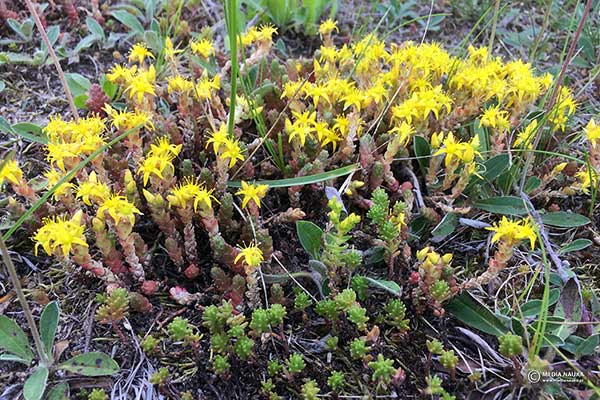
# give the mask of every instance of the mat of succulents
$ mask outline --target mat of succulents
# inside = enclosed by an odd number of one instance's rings
[[[592,1],[489,1],[399,2],[263,0],[187,1],[142,0],[37,2],[26,0],[22,5],[0,0],[0,253],[0,399],[340,399],[413,398],[436,399],[600,399],[599,207],[600,139],[600,3]]]

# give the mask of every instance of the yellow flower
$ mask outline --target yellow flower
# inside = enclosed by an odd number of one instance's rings
[[[254,245],[250,245],[246,247],[239,248],[240,253],[239,253],[234,260],[235,263],[242,259],[246,267],[246,272],[249,273],[258,267],[264,261],[263,254],[261,250],[258,246]]]
[[[392,113],[395,118],[404,119],[411,125],[413,117],[421,121],[425,121],[432,111],[437,121],[442,110],[445,109],[447,113],[450,113],[452,101],[450,97],[443,92],[441,86],[438,86],[433,88],[420,90],[415,92],[405,101],[399,105],[392,107]]]
[[[337,145],[342,139],[340,134],[334,130],[329,128],[327,122],[317,122],[314,126],[315,132],[320,143],[322,147],[326,147],[330,142],[333,147],[333,151],[335,152]]]
[[[122,221],[125,221],[133,225],[135,224],[135,214],[142,214],[133,203],[129,202],[126,197],[118,195],[113,195],[105,200],[97,212],[97,218],[104,219],[106,211],[110,215],[116,224],[118,224]]]
[[[341,99],[344,103],[344,111],[351,106],[355,107],[357,111],[361,112],[361,107],[366,98],[365,95],[358,90],[354,89],[347,92]]]
[[[482,126],[490,127],[495,128],[499,130],[505,130],[509,129],[510,125],[508,118],[508,114],[506,111],[500,110],[499,106],[495,106],[486,109],[483,114],[480,121]]]
[[[206,147],[208,147],[212,143],[215,156],[219,151],[219,149],[227,143],[229,139],[227,130],[227,126],[224,122],[220,127],[218,131],[212,132],[212,134],[208,141],[207,140]]]
[[[523,131],[519,132],[514,142],[514,147],[520,147],[528,149],[532,149],[532,140],[534,139],[537,128],[537,120],[532,120],[526,127]]]
[[[148,70],[149,71],[141,71],[130,80],[129,85],[126,89],[129,93],[130,98],[134,99],[133,98],[137,96],[138,103],[141,103],[144,95],[147,94],[154,96],[156,95],[154,87],[155,77],[156,73],[155,69],[152,64]]]
[[[62,142],[56,143],[49,142],[46,148],[47,154],[47,158],[48,162],[52,165],[56,164],[59,169],[64,172],[66,170],[65,165],[65,161],[71,162],[79,158],[79,154],[81,154],[81,143],[66,143]]]
[[[398,136],[401,144],[404,146],[408,145],[413,136],[415,132],[414,128],[406,122],[402,122],[399,126],[395,126],[389,133],[396,133]]]
[[[128,58],[130,62],[136,61],[140,64],[143,64],[145,57],[154,58],[153,54],[149,51],[144,43],[137,43],[131,48],[130,53]]]
[[[597,187],[598,183],[598,175],[593,168],[589,171],[586,167],[582,169],[575,174],[575,178],[579,181],[573,186],[585,194],[589,194],[589,190],[592,186],[592,184]]]
[[[335,31],[339,31],[337,25],[337,21],[335,21],[330,18],[322,22],[319,27],[319,32],[321,36],[324,36],[329,34],[335,30]]]
[[[165,59],[172,62],[174,61],[177,54],[182,52],[182,50],[177,50],[175,49],[171,40],[168,36],[165,40],[164,51],[164,55]]]
[[[500,222],[495,224],[491,227],[485,229],[495,232],[492,238],[492,244],[500,240],[505,242],[510,246],[516,246],[523,240],[529,240],[531,248],[533,250],[537,239],[537,234],[533,225],[529,217],[526,218],[519,221],[508,220],[504,215]]]
[[[101,203],[105,201],[111,195],[110,188],[104,183],[98,180],[96,172],[92,171],[89,176],[87,181],[79,185],[77,189],[76,196],[77,198],[81,198],[86,205],[92,205],[91,200],[97,203]]]
[[[43,221],[44,225],[40,228],[32,238],[36,242],[34,251],[36,255],[40,244],[49,255],[56,254],[56,250],[60,249],[63,256],[67,256],[74,245],[78,245],[88,247],[85,239],[84,232],[85,226],[81,223],[82,215],[82,211],[78,210],[69,221],[66,217],[58,217],[45,218]]]
[[[212,42],[206,39],[202,39],[198,41],[193,41],[189,44],[193,53],[198,55],[206,59],[215,53],[214,44],[213,46]]]
[[[261,199],[265,196],[268,189],[269,189],[268,185],[264,184],[249,184],[242,180],[241,184],[242,188],[236,192],[236,195],[243,195],[242,208],[246,208],[249,202],[252,201],[260,208],[261,206]]]
[[[196,178],[186,177],[183,183],[172,189],[171,194],[167,196],[167,200],[172,207],[178,207],[185,208],[193,200],[194,211],[196,211],[199,204],[203,205],[203,209],[208,209],[212,208],[212,200],[217,200],[212,194],[213,190],[206,190],[203,186],[199,184]]]
[[[148,182],[150,175],[157,175],[160,179],[164,179],[162,174],[165,169],[169,166],[174,171],[174,167],[171,161],[173,160],[174,156],[170,153],[165,153],[156,155],[151,153],[149,153],[141,162],[138,168],[138,173],[143,174],[143,185],[146,186]]]
[[[231,140],[229,139],[224,143],[225,147],[225,151],[222,152],[219,157],[224,160],[229,158],[229,168],[231,169],[235,164],[238,160],[243,161],[245,158],[240,147],[238,140]]]
[[[174,92],[180,93],[184,93],[186,94],[192,92],[194,89],[194,83],[184,78],[180,75],[176,75],[168,78],[168,93],[170,94]]]
[[[477,150],[479,146],[478,136],[474,136],[471,142],[463,142],[457,141],[451,131],[442,142],[444,147],[438,150],[434,155],[435,156],[443,154],[446,154],[445,161],[445,166],[447,167],[453,164],[458,160],[459,160],[465,163],[469,163],[473,162],[475,156],[480,154]]]
[[[264,24],[266,25],[262,25],[255,33],[254,36],[256,41],[262,42],[264,43],[268,43],[272,42],[272,36],[277,33],[277,28],[269,24]]]
[[[15,160],[9,160],[4,163],[0,165],[0,186],[5,179],[13,184],[18,185],[23,178],[23,173]]]
[[[137,70],[137,66],[133,66],[129,68],[125,67],[121,65],[116,65],[111,68],[109,73],[106,76],[109,81],[113,83],[128,83],[132,79],[135,74]]]
[[[154,130],[155,128],[151,119],[151,115],[144,111],[137,109],[133,112],[124,110],[115,110],[108,104],[106,104],[103,109],[112,120],[112,125],[118,130],[123,130],[123,131],[131,129],[137,126],[144,127],[147,129]]]
[[[196,84],[195,89],[196,96],[200,99],[210,99],[212,90],[220,90],[220,76],[217,74],[212,80],[207,77],[206,72]]]
[[[176,145],[171,143],[167,137],[163,136],[155,140],[155,143],[150,145],[151,148],[150,153],[156,156],[163,156],[169,154],[175,157],[179,154],[182,148],[182,144]]]
[[[590,143],[592,147],[592,148],[596,148],[596,146],[600,141],[600,125],[596,124],[593,118],[588,122],[588,123],[584,129],[586,136]]]
[[[328,90],[325,86],[319,85],[307,85],[305,86],[305,90],[307,97],[312,97],[313,103],[315,108],[317,108],[320,99],[324,99],[329,104],[331,104],[328,94]]]
[[[65,172],[58,171],[54,169],[50,169],[44,173],[44,175],[47,181],[47,189],[50,190],[65,176]],[[71,188],[73,186],[70,182],[65,182],[56,189],[53,194],[53,198],[58,199],[61,195],[65,193],[67,189]]]
[[[303,113],[293,111],[292,114],[295,119],[293,123],[287,118],[285,124],[285,129],[288,134],[288,141],[291,142],[296,135],[300,140],[302,146],[304,146],[307,136],[309,136],[315,131],[314,127],[316,123],[316,112],[307,111]]]

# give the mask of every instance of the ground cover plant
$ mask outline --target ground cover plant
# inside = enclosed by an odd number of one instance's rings
[[[171,398],[175,399],[292,398],[598,398],[598,256],[600,216],[596,202],[600,164],[600,123],[598,104],[597,3],[530,2],[537,11],[529,29],[515,29],[520,4],[463,2],[422,6],[416,2],[356,5],[369,13],[359,18],[348,15],[343,2],[162,2],[36,4],[28,0],[23,10],[0,1],[4,50],[0,54],[1,96],[16,96],[19,85],[9,80],[20,69],[42,71],[57,82],[50,86],[66,100],[36,119],[33,111],[1,116],[3,160],[0,165],[2,252],[7,272],[0,287],[1,398]],[[448,38],[443,32],[467,21],[471,25]],[[72,73],[90,57],[95,67]]]

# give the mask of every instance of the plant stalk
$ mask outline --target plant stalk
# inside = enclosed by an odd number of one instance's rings
[[[57,70],[59,78],[66,94],[73,117],[76,121],[80,119],[71,92],[69,88],[62,68],[52,46],[34,5],[31,0],[25,0],[28,8],[35,22],[37,28],[41,35],[50,56]]]
[[[547,108],[546,109],[548,114],[551,113],[556,103],[561,85],[563,81],[567,69],[573,57],[575,49],[579,40],[583,27],[588,16],[593,2],[593,0],[587,0],[586,5],[581,18],[572,39],[571,43],[564,61],[554,85]],[[522,192],[526,182],[528,172],[532,162],[533,162],[533,152],[527,152],[525,163],[519,187],[519,192]],[[542,125],[538,127],[536,135],[532,144],[532,148],[537,150],[547,118],[542,120]]]
[[[48,355],[47,355],[36,325],[30,308],[29,307],[22,288],[17,272],[8,252],[8,250],[2,237],[0,235],[0,251],[2,254],[2,258],[7,269],[15,291],[24,313],[32,335],[33,337],[35,346],[42,366],[47,367],[51,367],[52,361]]]
[[[226,22],[229,38],[231,58],[231,89],[229,110],[228,123],[228,133],[231,139],[233,136],[237,89],[237,81],[239,68],[238,61],[238,50],[237,46],[238,42],[238,21],[237,23],[238,4],[237,0],[225,0],[225,12]]]

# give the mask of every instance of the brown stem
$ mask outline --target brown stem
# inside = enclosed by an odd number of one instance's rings
[[[33,3],[32,0],[25,0],[28,8],[42,37],[43,40],[57,70],[59,78],[65,91],[74,119],[77,121],[79,117],[71,92],[66,81],[64,73],[54,50],[51,44],[41,21]]]
[[[52,363],[52,359],[47,354],[41,339],[31,311],[28,305],[14,265],[11,259],[4,241],[0,234],[0,251],[2,254],[2,258],[7,269],[23,311],[33,337],[35,346],[42,365],[49,367]]]

